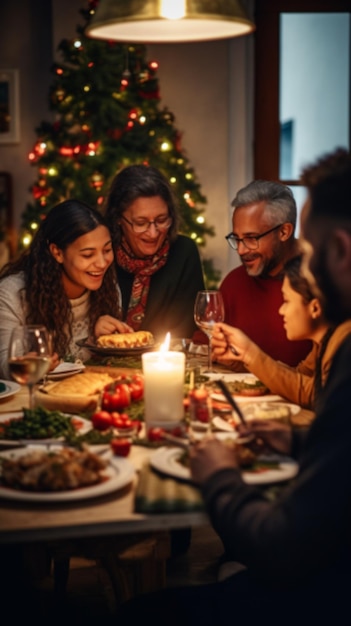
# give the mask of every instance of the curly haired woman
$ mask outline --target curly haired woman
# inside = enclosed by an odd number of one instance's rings
[[[53,337],[53,349],[60,359],[87,359],[91,354],[84,348],[79,348],[75,342],[88,336],[97,336],[115,331],[128,332],[131,328],[119,320],[120,314],[120,294],[114,267],[114,257],[110,233],[101,214],[80,201],[68,200],[53,207],[41,224],[29,248],[16,260],[6,265],[0,274],[0,377],[8,378],[7,355],[12,328],[28,323],[45,325]]]

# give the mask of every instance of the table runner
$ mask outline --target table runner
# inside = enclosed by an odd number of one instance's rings
[[[169,477],[163,476],[151,468],[150,464],[147,460],[141,468],[135,496],[135,511],[146,513],[173,512],[200,511],[204,511],[204,504],[199,490],[194,486],[185,482]]]

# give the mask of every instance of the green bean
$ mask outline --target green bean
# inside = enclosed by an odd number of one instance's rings
[[[0,438],[16,440],[19,439],[40,439],[65,437],[76,432],[70,417],[65,415],[58,411],[49,411],[42,407],[38,407],[34,409],[23,409],[23,418],[14,418],[0,425]]]

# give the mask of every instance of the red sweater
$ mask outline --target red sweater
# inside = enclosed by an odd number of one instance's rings
[[[291,366],[296,366],[308,353],[312,348],[312,341],[291,341],[287,339],[282,316],[277,313],[283,301],[281,289],[282,281],[274,278],[263,278],[249,276],[244,267],[240,266],[229,273],[224,279],[220,287],[223,296],[225,309],[225,322],[240,329],[263,350],[274,359],[279,360]]]

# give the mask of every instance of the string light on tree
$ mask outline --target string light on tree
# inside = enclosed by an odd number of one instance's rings
[[[22,215],[23,236],[20,245],[28,244],[32,223],[40,224],[53,206],[74,195],[92,206],[102,209],[112,179],[121,168],[134,163],[143,163],[159,168],[170,181],[179,205],[182,221],[182,232],[200,242],[206,275],[208,288],[217,284],[219,276],[204,255],[207,238],[214,234],[214,229],[197,218],[205,212],[206,198],[181,144],[182,135],[175,127],[175,116],[161,101],[158,77],[159,64],[156,59],[148,60],[146,46],[132,43],[128,45],[85,37],[85,29],[100,0],[86,0],[86,8],[79,10],[85,22],[76,27],[76,37],[61,40],[58,47],[58,61],[52,65],[52,83],[49,88],[48,103],[55,116],[54,121],[42,121],[36,128],[36,140],[28,156],[29,164],[37,169],[36,179],[30,189],[32,197]],[[71,32],[72,28],[69,24],[66,29]]]

